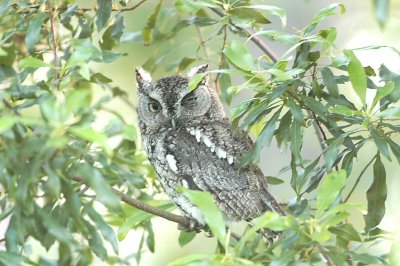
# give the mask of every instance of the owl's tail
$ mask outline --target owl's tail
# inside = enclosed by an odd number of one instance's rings
[[[260,196],[264,203],[266,207],[266,211],[269,210],[277,213],[284,216],[286,213],[284,209],[282,208],[278,202],[274,197],[274,196],[269,193],[267,185],[265,178],[260,178],[260,183],[261,187],[260,192]]]
[[[260,191],[260,196],[264,203],[266,208],[266,211],[272,211],[277,213],[280,215],[285,216],[286,214],[285,210],[280,206],[279,202],[275,199],[273,195],[269,193],[267,185],[266,180],[265,178],[260,178],[260,182],[261,186]],[[282,232],[274,231],[267,228],[263,228],[259,231],[270,244],[274,242],[278,239]]]

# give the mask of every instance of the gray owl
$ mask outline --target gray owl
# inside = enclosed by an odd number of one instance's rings
[[[240,163],[243,154],[252,148],[252,143],[249,137],[233,132],[231,123],[225,114],[223,108],[215,91],[207,85],[207,77],[204,77],[194,90],[188,89],[188,83],[193,75],[207,71],[207,65],[202,65],[189,71],[187,75],[171,76],[152,82],[150,74],[140,68],[136,68],[136,76],[138,87],[138,120],[145,150],[151,163],[154,167],[163,188],[170,198],[183,212],[191,222],[191,228],[185,228],[191,230],[207,225],[200,210],[189,201],[183,194],[176,191],[179,186],[195,190],[208,191],[221,211],[225,214],[230,221],[250,220],[261,215],[267,210],[271,210],[283,215],[284,212],[272,195],[268,192],[266,181],[260,169],[254,166],[242,167]]]

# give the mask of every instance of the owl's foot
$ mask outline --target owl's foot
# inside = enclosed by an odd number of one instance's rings
[[[194,231],[198,233],[203,229],[206,227],[197,221],[197,220],[187,218],[189,219],[189,226],[181,224],[178,224],[178,229],[184,231],[188,232],[192,232]]]
[[[282,232],[274,231],[271,230],[267,228],[263,228],[259,231],[268,242],[270,244],[274,243],[279,237],[280,235],[281,237]]]

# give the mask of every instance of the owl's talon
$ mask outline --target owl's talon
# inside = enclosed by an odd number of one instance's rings
[[[178,229],[187,232],[193,232],[193,231],[198,233],[203,229],[206,227],[195,220],[193,219],[189,219],[189,226],[181,224],[178,224]]]
[[[207,237],[214,237],[214,235],[211,230],[207,227],[207,228],[208,229],[204,230],[206,238]]]

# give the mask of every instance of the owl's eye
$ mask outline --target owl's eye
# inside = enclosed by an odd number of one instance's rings
[[[193,92],[191,93],[190,93],[183,98],[182,101],[183,104],[191,103],[197,100],[197,98],[194,94]]]
[[[148,105],[149,111],[155,113],[159,112],[161,109],[161,105],[157,102],[153,101],[154,102],[150,102]]]

